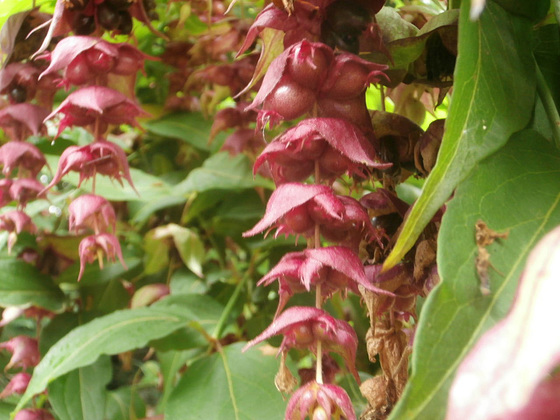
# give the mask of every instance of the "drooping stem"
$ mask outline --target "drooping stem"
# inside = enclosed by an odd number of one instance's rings
[[[557,148],[560,148],[560,116],[557,108],[546,81],[538,65],[535,62],[537,85],[537,92],[543,104],[545,112],[549,121],[554,141]]]
[[[322,342],[318,340],[317,345],[317,350],[316,371],[316,382],[320,384],[323,384],[322,365]]]

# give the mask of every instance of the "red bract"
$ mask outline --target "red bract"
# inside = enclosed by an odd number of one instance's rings
[[[7,365],[6,364],[5,371],[13,367],[20,367],[24,369],[36,366],[40,360],[40,355],[38,347],[38,341],[28,336],[20,335],[12,338],[6,342],[0,343],[0,349],[5,349],[12,353],[12,357]]]
[[[69,214],[69,230],[79,231],[87,228],[91,229],[96,233],[106,232],[110,227],[114,233],[116,230],[116,216],[113,208],[109,202],[104,198],[100,196],[92,194],[85,194],[72,201],[68,208]]]
[[[97,174],[106,175],[116,180],[123,186],[122,177],[135,189],[130,175],[129,167],[125,153],[118,145],[107,141],[97,141],[85,146],[69,146],[61,155],[57,171],[51,182],[45,188],[45,190],[49,189],[58,183],[65,175],[71,171],[79,172],[80,176],[78,186],[86,179],[93,177]]]
[[[79,243],[80,268],[78,280],[80,280],[84,272],[86,263],[92,264],[97,258],[100,268],[103,268],[103,257],[104,257],[113,262],[118,258],[123,267],[127,270],[127,267],[124,261],[120,245],[117,238],[113,235],[106,233],[100,233],[102,234],[93,235],[86,237]]]
[[[390,167],[391,163],[380,163],[370,141],[355,126],[344,120],[333,118],[310,118],[302,121],[295,127],[288,130],[268,145],[255,162],[254,171],[255,174],[263,163],[268,162],[276,184],[303,180],[310,176],[315,170],[315,161],[319,163],[320,177],[333,179],[345,173],[363,175],[365,166],[383,169]]]
[[[2,391],[0,394],[0,400],[14,394],[23,394],[27,388],[28,384],[31,379],[31,375],[25,372],[21,372],[14,375],[10,381]]]
[[[356,420],[352,403],[346,392],[343,388],[330,384],[320,384],[314,381],[311,381],[304,385],[293,394],[288,404],[285,415],[285,420],[304,420],[307,418],[314,420],[327,420],[333,418],[337,419]]]
[[[35,233],[37,229],[31,218],[26,214],[19,210],[15,210],[0,214],[0,229],[9,232],[8,241],[8,251],[10,252],[17,239],[17,235],[24,231]]]
[[[11,199],[16,200],[19,207],[25,207],[29,201],[39,198],[42,198],[43,196],[44,185],[37,180],[32,178],[13,179],[9,189],[9,192]]]
[[[72,93],[62,102],[60,106],[45,118],[45,120],[53,118],[56,114],[61,113],[65,116],[60,120],[57,136],[68,126],[86,126],[98,124],[100,132],[95,132],[98,136],[106,130],[108,124],[128,124],[134,126],[139,126],[135,119],[139,116],[148,115],[138,105],[123,94],[110,88],[99,86],[89,86],[78,90]]]
[[[294,234],[309,237],[314,234],[315,226],[319,224],[320,232],[326,240],[345,245],[355,250],[363,237],[379,241],[381,235],[372,225],[368,215],[358,201],[350,197],[335,195],[331,187],[320,185],[310,185],[294,183],[287,183],[279,186],[273,193],[268,201],[264,217],[250,230],[244,233],[243,237],[252,236],[275,226],[277,227],[276,237],[280,234]]]
[[[42,107],[37,105],[25,103],[14,104],[0,110],[0,126],[12,140],[23,141],[32,134],[36,136],[40,135],[43,130],[43,122],[48,115],[48,111]]]
[[[366,278],[361,260],[356,255],[353,251],[344,247],[334,246],[306,250],[299,252],[287,253],[271,271],[259,281],[258,285],[268,285],[277,279],[279,283],[279,303],[277,314],[282,310],[290,297],[296,293],[310,291],[312,286],[321,285],[321,294],[323,298],[328,298],[335,292],[349,289],[359,295],[358,284],[371,291],[388,295],[392,294],[375,286]]]
[[[144,61],[148,57],[133,46],[127,43],[110,43],[99,38],[87,36],[74,36],[65,38],[58,43],[52,53],[45,53],[44,58],[50,59],[50,66],[39,76],[41,78],[65,69],[62,85],[67,87],[73,85],[95,84],[96,78],[106,79],[109,73],[125,76],[135,75],[137,71],[143,69]]]
[[[14,420],[56,420],[48,411],[41,409],[24,409],[15,414]]]
[[[9,176],[15,168],[20,172],[19,176],[21,176],[21,170],[25,171],[24,176],[36,177],[42,168],[47,163],[41,151],[35,146],[30,143],[11,141],[0,147],[0,162],[3,166],[2,172],[5,176]]]
[[[278,352],[286,351],[290,348],[309,349],[316,355],[318,341],[321,341],[323,350],[336,352],[344,358],[346,365],[359,383],[360,381],[355,365],[355,359],[358,340],[355,332],[349,324],[333,317],[322,309],[311,307],[303,307],[295,306],[287,309],[274,320],[271,325],[244,347],[244,351],[253,346],[276,335],[283,334],[284,338]]]
[[[463,361],[458,370],[450,392],[447,419],[454,420],[470,419],[485,420],[551,420],[560,418],[560,378],[557,371],[560,361],[560,336],[557,332],[556,319],[560,287],[560,228],[559,226],[540,241],[528,258],[511,311],[502,321],[485,333]]]
[[[272,61],[265,75],[261,86],[254,100],[247,109],[254,109],[262,106],[264,111],[259,112],[259,120],[263,123],[264,119],[271,116],[282,119],[294,119],[310,111],[316,101],[315,89],[325,78],[333,57],[333,51],[323,43],[311,43],[307,41],[302,41],[287,49]]]

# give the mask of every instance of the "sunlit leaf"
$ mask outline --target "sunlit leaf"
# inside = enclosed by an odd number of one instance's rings
[[[391,415],[390,419],[444,419],[448,391],[457,368],[469,350],[483,333],[506,315],[511,305],[521,272],[529,252],[542,236],[560,223],[560,153],[535,131],[524,131],[512,137],[507,145],[493,156],[477,164],[472,175],[459,186],[444,215],[438,239],[438,267],[442,282],[430,295],[422,310],[415,340],[412,362],[412,375],[402,398]],[[496,241],[487,248],[492,266],[489,270],[490,293],[487,297],[480,293],[480,282],[475,267],[477,252],[475,241],[475,223],[480,219],[497,232],[509,232],[508,238]]]
[[[412,246],[428,222],[449,197],[459,182],[465,178],[479,161],[502,147],[513,133],[525,127],[531,118],[535,95],[535,72],[534,61],[531,51],[531,24],[526,19],[510,15],[495,3],[489,2],[479,21],[473,22],[469,20],[469,2],[463,1],[459,26],[459,39],[460,51],[455,72],[453,99],[446,125],[446,129],[436,165],[425,183],[422,193],[408,217],[396,245],[384,264],[387,269],[398,263]]]

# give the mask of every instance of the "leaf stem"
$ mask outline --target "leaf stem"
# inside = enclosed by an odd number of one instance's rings
[[[539,96],[542,102],[551,127],[554,142],[557,148],[560,148],[560,116],[557,108],[546,81],[537,63],[535,63],[536,70],[537,90]]]

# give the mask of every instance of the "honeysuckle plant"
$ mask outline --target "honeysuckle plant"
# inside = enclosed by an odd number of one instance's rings
[[[558,416],[558,360],[552,308],[558,212],[559,125],[557,72],[560,50],[557,2],[510,0],[363,1],[321,0],[244,1],[60,0],[40,3],[5,0],[0,11],[0,295],[0,370],[0,417],[16,419],[220,419],[361,420],[493,418],[554,419]],[[527,258],[542,236],[545,242]]]

